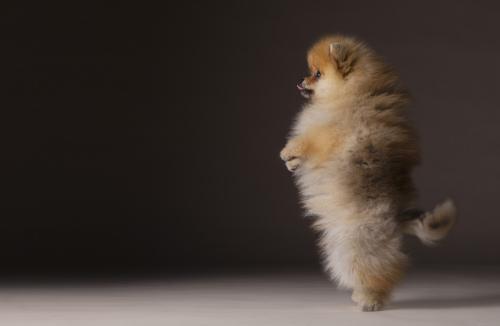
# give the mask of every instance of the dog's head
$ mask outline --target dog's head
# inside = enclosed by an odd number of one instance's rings
[[[313,99],[328,98],[337,94],[344,89],[348,81],[356,70],[361,56],[368,50],[362,43],[352,38],[340,36],[330,36],[322,39],[315,43],[308,52],[307,59],[310,75],[298,81],[297,88],[304,97]]]

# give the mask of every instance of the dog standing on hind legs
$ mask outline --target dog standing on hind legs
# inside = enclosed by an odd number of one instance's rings
[[[452,200],[447,200],[428,213],[415,209],[416,191],[411,178],[412,169],[419,163],[419,151],[417,138],[405,111],[409,98],[396,73],[387,65],[367,46],[354,38],[336,35],[323,38],[313,45],[306,56],[311,75],[301,80],[297,86],[302,95],[308,99],[293,125],[288,142],[280,154],[288,169],[293,172],[306,213],[315,217],[314,227],[321,232],[320,245],[328,273],[339,285],[353,290],[352,298],[364,312],[380,310],[390,297],[391,292],[404,273],[407,258],[401,249],[403,233],[416,235],[423,243],[431,245],[444,238],[455,222],[455,208]]]

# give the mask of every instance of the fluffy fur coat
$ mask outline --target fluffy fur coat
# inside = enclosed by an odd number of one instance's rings
[[[309,50],[307,60],[311,74],[297,85],[302,94],[309,99],[298,116],[292,128],[288,142],[281,152],[281,157],[293,173],[301,195],[301,200],[308,214],[315,217],[314,227],[322,233],[320,245],[324,257],[326,270],[342,286],[353,290],[352,299],[365,311],[380,310],[404,271],[408,257],[401,251],[402,233],[417,235],[425,244],[432,244],[445,237],[455,221],[455,207],[449,199],[430,212],[419,211],[415,206],[416,192],[411,176],[412,169],[419,163],[419,149],[416,134],[409,121],[405,111],[409,98],[396,73],[389,67],[367,46],[354,38],[339,36],[330,36],[322,39]]]

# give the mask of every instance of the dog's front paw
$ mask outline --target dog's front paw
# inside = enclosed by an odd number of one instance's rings
[[[299,145],[298,147],[296,142],[289,142],[283,149],[280,153],[280,157],[285,163],[288,170],[292,172],[296,170],[300,165],[302,161],[301,156],[302,156],[302,152],[300,147]]]
[[[281,150],[280,155],[281,159],[286,162],[293,159],[302,157],[304,153],[305,149],[305,147],[304,142],[300,139],[295,138],[290,140],[289,140],[285,147]]]
[[[290,146],[286,146],[281,150],[280,155],[280,157],[283,161],[287,162],[297,157],[296,156],[294,152]]]
[[[301,164],[301,159],[299,158],[294,158],[289,160],[285,162],[285,164],[287,168],[290,172],[294,172]]]

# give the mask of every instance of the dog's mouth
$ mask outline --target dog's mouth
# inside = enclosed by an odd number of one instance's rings
[[[309,89],[304,89],[300,91],[300,94],[305,98],[310,98],[313,94],[313,90]]]
[[[301,95],[305,98],[310,98],[313,94],[313,90],[311,89],[309,89],[303,86],[302,85],[300,82],[298,85],[297,83],[297,88],[300,92]]]

